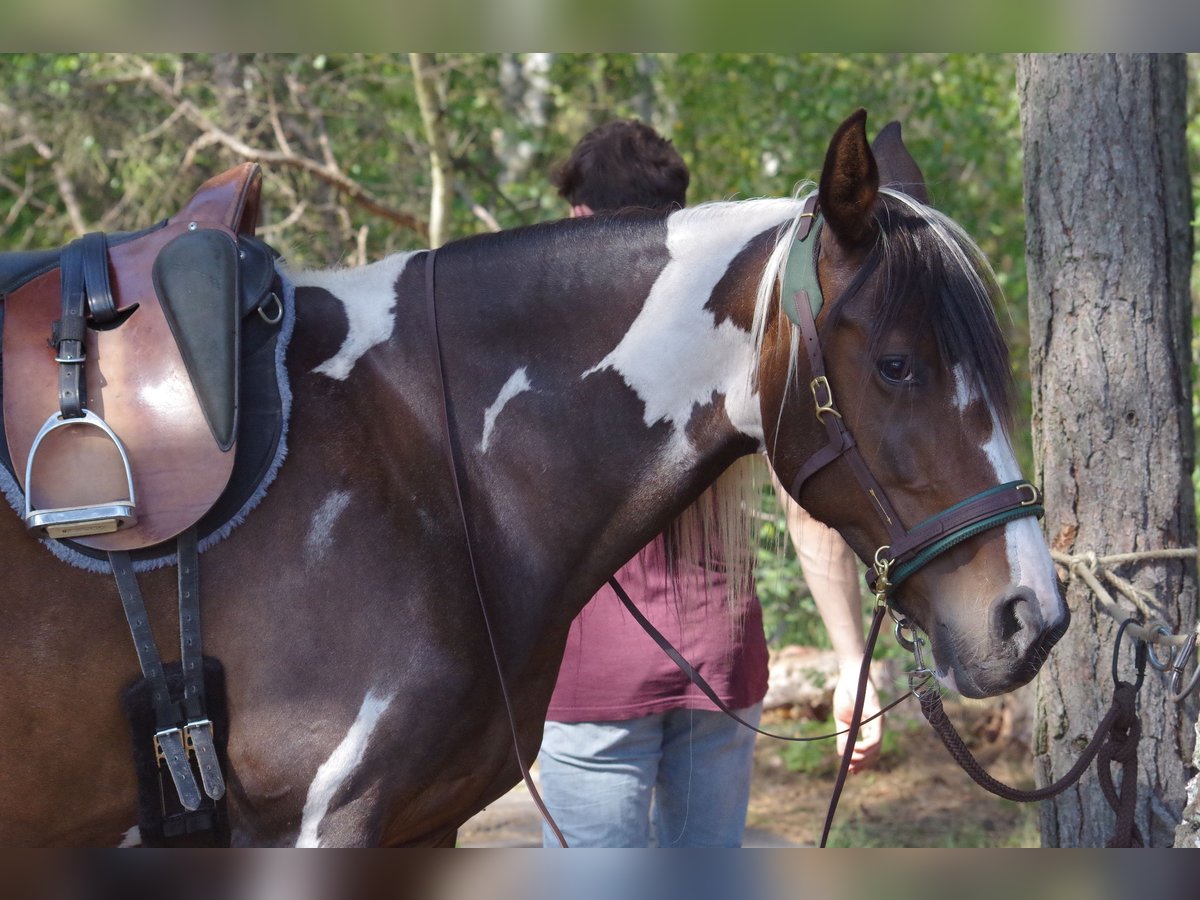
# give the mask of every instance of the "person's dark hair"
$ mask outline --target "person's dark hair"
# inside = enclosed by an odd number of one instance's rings
[[[572,205],[586,204],[595,212],[632,207],[664,208],[685,205],[690,175],[686,164],[670,142],[644,123],[633,120],[616,120],[594,129],[579,141],[568,160],[552,174],[552,181],[560,195]]]

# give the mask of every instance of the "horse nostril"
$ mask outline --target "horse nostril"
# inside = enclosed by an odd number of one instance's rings
[[[1001,640],[1006,642],[1010,640],[1021,630],[1022,626],[1016,612],[1016,606],[1019,601],[1015,599],[1011,599],[1002,603],[997,616],[997,623],[998,635]]]
[[[1031,590],[1021,587],[1011,594],[1000,598],[995,604],[993,618],[993,632],[999,641],[1007,643],[1016,640],[1018,644],[1026,645],[1035,641],[1040,633],[1042,623],[1036,599]],[[1024,631],[1023,639],[1018,639]]]

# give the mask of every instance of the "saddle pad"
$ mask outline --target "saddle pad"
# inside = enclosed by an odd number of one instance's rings
[[[201,551],[206,551],[233,531],[262,499],[286,456],[287,425],[291,406],[291,393],[284,364],[287,345],[294,327],[293,287],[282,275],[278,276],[283,287],[279,294],[283,311],[282,322],[269,326],[254,312],[242,322],[241,375],[238,387],[238,427],[232,474],[227,487],[197,524]],[[90,572],[110,572],[106,553],[71,540],[45,540],[41,541],[58,558]],[[142,572],[175,563],[175,541],[131,551],[135,571]],[[24,499],[16,478],[12,459],[7,456],[4,442],[0,440],[0,489],[19,516],[23,511]],[[5,304],[0,301],[0,340],[5,332]],[[0,401],[4,400],[0,378]]]

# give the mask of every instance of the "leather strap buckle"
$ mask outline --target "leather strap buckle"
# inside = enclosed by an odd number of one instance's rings
[[[812,379],[810,385],[815,407],[815,413],[818,420],[824,423],[823,417],[824,413],[831,413],[839,418],[843,418],[835,407],[834,399],[829,381],[825,375],[820,375]]]
[[[178,726],[157,731],[154,736],[155,751],[160,767],[165,764],[175,786],[181,805],[190,812],[198,809],[201,801],[200,792],[192,772],[183,740],[183,732]]]
[[[213,736],[213,723],[208,718],[189,722],[184,729],[186,751],[190,754],[194,754],[198,765],[205,794],[214,800],[220,799],[225,794],[225,783],[220,767]]]

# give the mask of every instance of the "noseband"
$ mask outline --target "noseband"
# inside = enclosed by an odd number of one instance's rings
[[[784,311],[800,331],[810,364],[810,386],[817,419],[823,424],[829,441],[804,462],[791,485],[790,495],[797,500],[806,481],[838,459],[845,458],[863,492],[867,495],[887,532],[889,543],[877,548],[868,580],[880,606],[889,606],[899,585],[929,562],[967,539],[1021,517],[1044,515],[1038,490],[1029,481],[1019,480],[988,488],[951,506],[910,529],[906,529],[879,482],[875,479],[835,404],[825,366],[815,318],[824,303],[815,267],[816,248],[804,247],[818,219],[816,194],[806,199],[794,245],[785,266],[781,287]]]

